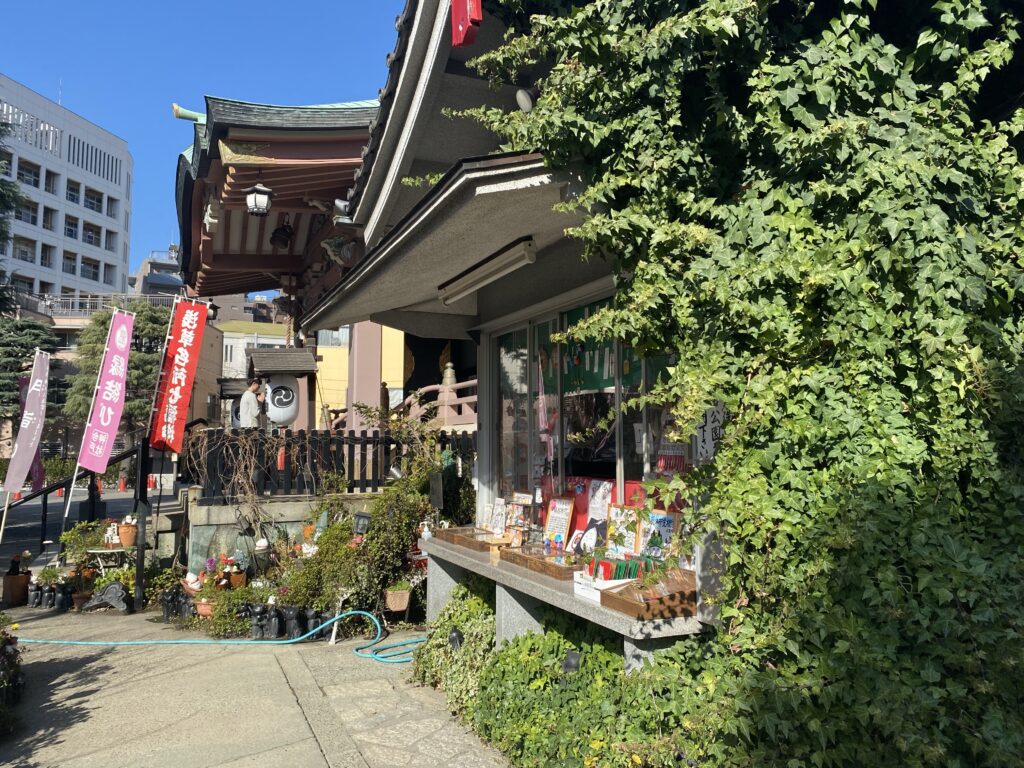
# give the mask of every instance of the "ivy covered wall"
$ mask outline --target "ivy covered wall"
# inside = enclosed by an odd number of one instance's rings
[[[685,520],[696,533],[715,532],[728,548],[719,634],[700,647],[701,664],[681,665],[670,695],[680,728],[671,734],[681,754],[704,765],[1020,765],[1024,751],[1022,607],[1024,535],[1022,324],[1022,146],[1020,4],[995,0],[802,2],[798,0],[603,0],[581,3],[511,0],[490,4],[514,26],[505,46],[476,63],[496,80],[536,77],[542,91],[531,113],[478,110],[474,116],[504,136],[509,149],[541,150],[552,166],[582,169],[591,183],[577,203],[588,215],[574,232],[590,259],[608,259],[620,279],[615,302],[574,329],[580,338],[619,339],[645,353],[677,355],[651,397],[689,425],[718,400],[731,415],[713,465],[672,482],[667,492],[708,499]]]

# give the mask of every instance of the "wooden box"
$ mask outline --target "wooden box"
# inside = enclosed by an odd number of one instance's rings
[[[668,572],[661,582],[649,588],[632,585],[601,591],[601,605],[628,615],[639,620],[669,619],[695,616],[697,609],[696,576],[694,572],[689,570],[675,569]]]
[[[496,558],[498,549],[509,545],[511,537],[507,535],[498,536],[488,529],[476,528],[468,525],[467,527],[440,529],[433,535],[439,540],[476,551],[492,553],[492,557]]]
[[[584,569],[582,558],[576,558],[577,562],[570,564],[565,562],[567,555],[554,555],[549,552],[545,554],[543,546],[529,545],[524,547],[510,548],[503,548],[500,553],[501,560],[558,580],[571,581],[575,572]]]

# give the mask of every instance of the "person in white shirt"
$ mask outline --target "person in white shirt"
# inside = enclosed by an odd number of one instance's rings
[[[259,415],[261,411],[261,404],[264,398],[263,393],[258,393],[262,383],[261,378],[248,379],[248,387],[241,397],[239,408],[239,420],[241,428],[246,429],[259,428]]]

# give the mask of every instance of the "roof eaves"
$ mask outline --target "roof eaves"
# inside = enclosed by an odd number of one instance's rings
[[[397,37],[394,49],[386,57],[388,72],[385,84],[378,92],[379,111],[369,127],[369,138],[361,153],[362,163],[355,173],[353,186],[349,189],[345,203],[345,213],[352,216],[358,205],[374,163],[392,108],[401,73],[402,66],[411,36],[411,32],[419,0],[406,0],[405,7],[395,20],[395,26]]]

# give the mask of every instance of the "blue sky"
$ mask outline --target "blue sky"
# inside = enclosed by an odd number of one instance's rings
[[[178,240],[174,195],[174,175],[178,153],[191,141],[193,124],[172,118],[171,103],[204,112],[204,95],[279,104],[314,104],[375,98],[386,79],[385,57],[395,44],[394,20],[405,0],[305,0],[291,3],[227,0],[205,3],[181,3],[144,0],[58,0],[48,3],[4,2],[1,17],[6,31],[0,50],[0,72],[55,101],[62,81],[62,105],[128,141],[134,162],[131,268],[135,268],[151,250],[162,250]]]

